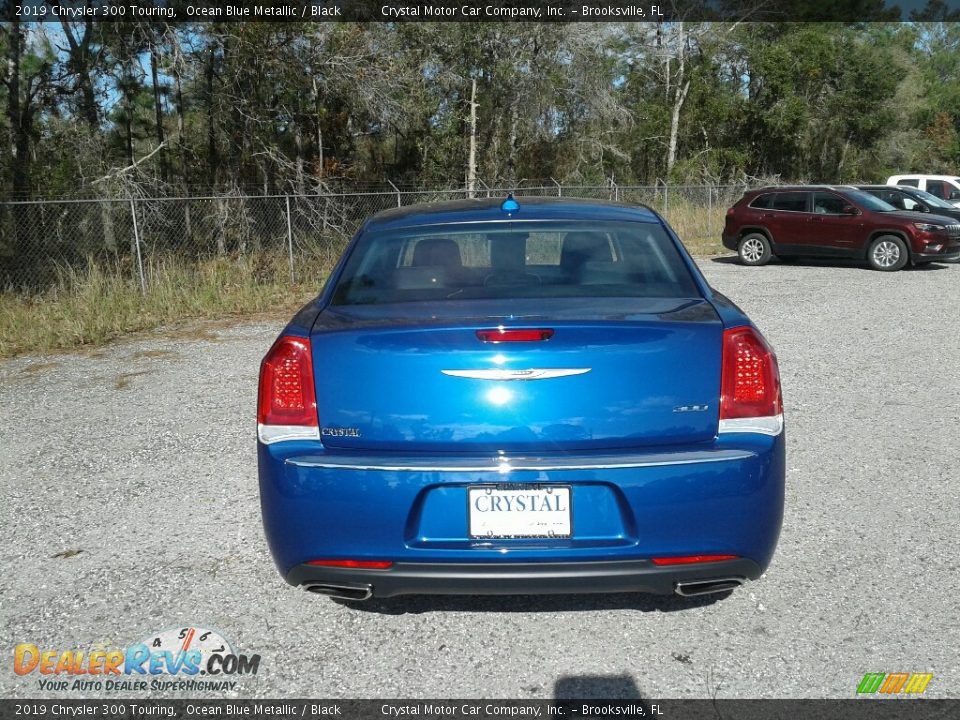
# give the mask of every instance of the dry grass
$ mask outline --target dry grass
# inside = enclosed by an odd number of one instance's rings
[[[690,253],[696,256],[713,256],[728,252],[720,242],[727,208],[716,206],[711,210],[701,206],[681,202],[669,205],[665,216]]]
[[[317,292],[326,273],[324,267],[300,273],[311,282],[291,285],[285,259],[281,257],[248,256],[193,262],[167,257],[156,258],[145,266],[148,285],[145,295],[128,269],[89,262],[86,269],[64,268],[52,288],[40,294],[0,293],[0,357],[10,357],[29,352],[46,352],[100,345],[133,332],[160,327],[189,319],[222,319],[269,313],[287,317]],[[210,340],[217,337],[205,329],[192,330]]]

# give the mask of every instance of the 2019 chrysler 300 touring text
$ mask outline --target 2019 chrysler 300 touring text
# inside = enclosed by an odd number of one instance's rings
[[[651,209],[603,202],[509,197],[397,208],[369,218],[352,240],[318,298],[304,307],[285,328],[262,362],[258,403],[259,475],[263,520],[269,547],[284,579],[309,590],[351,601],[413,593],[461,594],[627,592],[692,595],[726,591],[761,575],[770,562],[780,532],[784,498],[784,428],[778,368],[774,352],[743,312],[709,286],[671,228]]]

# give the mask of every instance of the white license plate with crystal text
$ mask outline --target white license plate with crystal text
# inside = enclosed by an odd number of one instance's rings
[[[498,486],[475,486],[468,488],[468,516],[469,534],[471,538],[498,537],[571,537],[571,499],[570,486],[544,486],[513,488],[505,488]]]

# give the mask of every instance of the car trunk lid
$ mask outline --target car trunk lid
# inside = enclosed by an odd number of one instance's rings
[[[321,438],[327,448],[388,451],[492,452],[555,451],[624,448],[707,441],[717,433],[721,367],[722,323],[706,300],[619,299],[615,302],[578,299],[552,303],[550,318],[537,313],[535,301],[515,301],[509,309],[498,305],[444,303],[425,314],[422,307],[334,308],[322,313],[314,329],[313,353]],[[500,328],[550,330],[549,337],[518,342],[484,342],[477,332]]]

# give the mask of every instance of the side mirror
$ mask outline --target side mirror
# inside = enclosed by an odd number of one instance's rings
[[[841,212],[844,215],[856,215],[860,213],[855,206],[847,204],[842,207]]]

